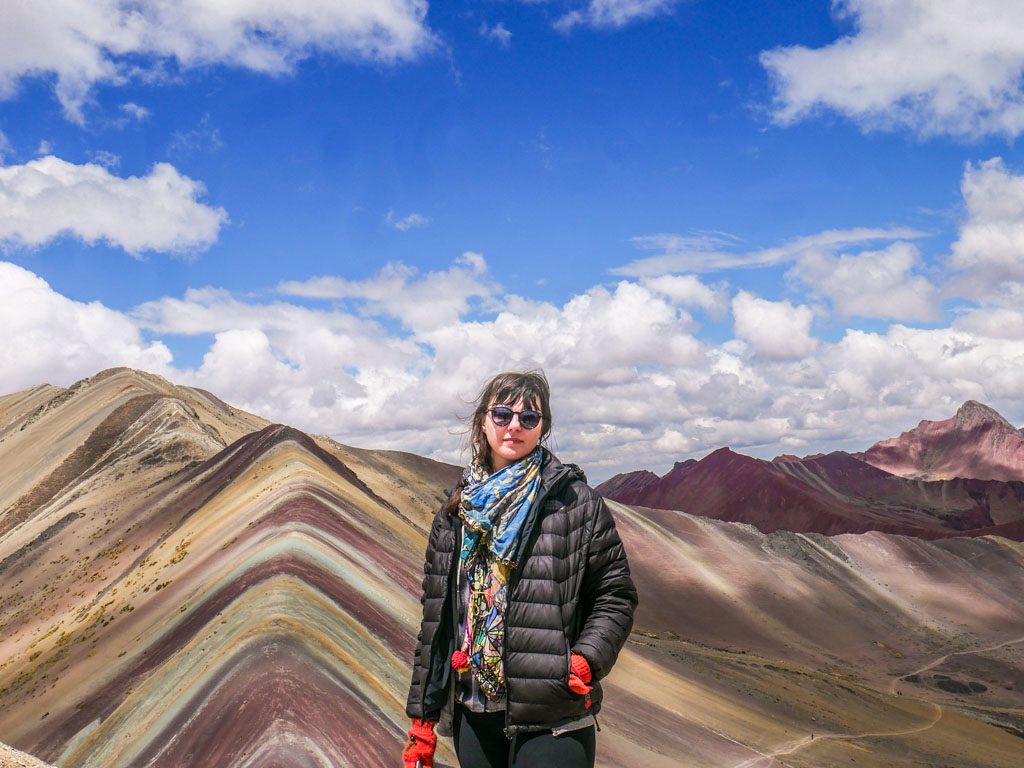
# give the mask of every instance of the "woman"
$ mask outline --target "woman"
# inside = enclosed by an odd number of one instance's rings
[[[407,768],[432,767],[438,720],[444,733],[450,724],[460,768],[499,768],[555,765],[561,768],[588,768],[594,765],[596,716],[602,705],[601,679],[608,674],[631,629],[637,595],[614,521],[602,498],[588,486],[580,468],[562,463],[541,444],[551,432],[550,389],[542,372],[500,373],[484,386],[471,419],[472,461],[448,500],[435,516],[428,540],[423,587],[423,615],[406,712],[414,720],[403,755]]]

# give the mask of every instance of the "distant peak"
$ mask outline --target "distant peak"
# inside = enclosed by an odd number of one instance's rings
[[[954,426],[959,429],[970,429],[983,423],[994,422],[1003,426],[1007,429],[1016,432],[1016,428],[993,408],[974,400],[967,400],[958,410],[954,418]]]

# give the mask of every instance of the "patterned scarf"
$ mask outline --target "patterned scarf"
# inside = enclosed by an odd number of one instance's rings
[[[474,460],[463,474],[468,484],[462,491],[460,514],[466,528],[460,555],[461,563],[469,585],[469,596],[462,648],[468,657],[473,674],[485,694],[493,701],[504,695],[505,681],[502,657],[505,638],[505,621],[508,576],[516,566],[514,559],[521,529],[540,488],[542,449],[538,448],[522,459],[490,475],[478,460]]]

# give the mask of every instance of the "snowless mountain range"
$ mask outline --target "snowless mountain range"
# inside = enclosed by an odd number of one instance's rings
[[[950,420],[924,422],[895,438],[881,441],[862,453],[837,452],[803,457],[785,455],[766,462],[722,448],[701,459],[678,463],[662,477],[645,470],[617,475],[598,487],[604,496],[627,504],[678,510],[706,517],[749,523],[766,532],[781,530],[833,534],[876,530],[932,539],[953,536],[989,534],[1024,540],[1024,434],[987,406],[968,400]]]
[[[226,768],[396,765],[407,725],[403,709],[419,612],[422,554],[432,515],[460,469],[405,453],[356,449],[239,411],[206,391],[178,386],[143,371],[109,369],[64,389],[43,384],[0,399],[0,741],[60,767],[199,766]],[[684,462],[664,476],[633,472],[604,483],[642,596],[634,632],[608,681],[599,739],[599,766],[726,768],[784,766],[1019,766],[1024,734],[1024,547],[1020,541],[1021,434],[984,406],[969,402],[947,422],[930,422],[858,455],[837,454],[763,462],[722,449],[697,462]],[[449,741],[441,738],[439,764],[454,764]]]

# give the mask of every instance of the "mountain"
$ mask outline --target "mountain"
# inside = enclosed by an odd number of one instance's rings
[[[750,524],[767,533],[781,530],[832,535],[873,530],[932,538],[963,534],[984,535],[996,526],[1012,526],[1001,530],[1014,532],[1012,525],[1024,520],[1024,483],[959,479],[925,482],[897,477],[841,451],[802,460],[787,456],[783,461],[763,461],[721,447],[699,461],[678,463],[660,479],[654,473],[618,475],[598,486],[598,492],[615,501],[653,508],[684,511],[699,516]]]
[[[765,534],[752,527],[669,510],[629,507],[610,502],[641,595],[633,639],[610,678],[598,751],[606,747],[609,728],[629,735],[631,753],[616,752],[620,765],[753,766],[946,765],[960,768],[1019,764],[1024,725],[1024,592],[1024,547],[997,537],[954,538],[932,541],[877,532],[828,536],[781,531]],[[993,734],[999,744],[989,751],[985,733]]]
[[[890,473],[914,479],[941,480],[957,477],[1007,481],[1024,479],[1024,431],[1017,429],[992,408],[970,399],[961,406],[953,417],[942,421],[921,421],[917,427],[896,437],[878,442],[862,454],[853,454],[858,458]]]
[[[423,550],[432,514],[460,469],[410,454],[353,448],[239,411],[212,395],[130,369],[114,369],[64,389],[42,385],[0,399],[0,741],[64,768],[291,768],[395,765],[407,726],[404,704],[418,619]],[[641,596],[634,631],[607,683],[597,754],[599,766],[697,766],[946,765],[999,768],[1018,766],[1024,726],[1024,549],[997,536],[927,540],[876,532],[835,536],[759,531],[751,526],[611,502]],[[874,467],[822,457],[823,466],[802,466],[779,481],[807,484],[819,477],[886,476]],[[440,739],[439,766],[454,764],[450,741]],[[741,467],[747,458],[726,451],[715,461]],[[677,478],[707,470],[695,462],[676,467]]]
[[[391,760],[405,725],[396,702],[406,686],[416,623],[423,540],[444,483],[454,481],[459,469],[410,455],[352,449],[240,412],[201,392],[138,371],[108,370],[68,388],[38,387],[0,400],[0,460],[5,468],[0,510],[0,738],[64,768],[72,766],[307,765],[323,759],[334,765],[382,765]]]
[[[617,475],[607,481],[603,486],[605,495],[628,504],[642,497],[645,489],[653,483],[657,482],[659,478],[655,473],[644,470],[636,471]]]

